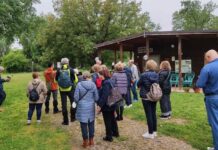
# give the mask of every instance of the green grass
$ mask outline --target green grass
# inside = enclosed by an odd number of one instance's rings
[[[190,144],[195,148],[204,150],[207,146],[212,146],[212,140],[211,131],[209,126],[207,122],[207,119],[205,107],[202,94],[186,93],[172,93],[171,98],[173,116],[171,120],[173,121],[169,121],[160,120],[158,117],[158,132],[165,135],[175,137],[179,139],[183,140]],[[136,102],[138,103],[134,103],[132,108],[128,109],[125,110],[125,114],[129,116],[131,118],[140,121],[144,121],[145,123],[145,116],[142,104],[141,102]],[[157,114],[159,117],[160,113],[160,108],[158,103],[157,108]],[[186,121],[183,123],[176,123],[173,120],[181,120]]]
[[[31,73],[23,73],[21,74],[16,74],[12,75],[12,79],[10,83],[5,83],[4,85],[7,95],[6,101],[3,105],[4,111],[0,113],[0,149],[3,150],[51,150],[55,149],[64,150],[69,150],[71,147],[70,140],[69,142],[70,137],[68,133],[62,129],[57,127],[53,126],[49,117],[42,115],[42,120],[43,122],[39,125],[36,124],[35,112],[32,121],[32,125],[28,126],[26,125],[28,105],[28,101],[26,95],[26,87],[31,78]]]

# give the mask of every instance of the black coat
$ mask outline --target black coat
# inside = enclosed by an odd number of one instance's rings
[[[159,78],[158,74],[154,71],[145,71],[141,76],[138,82],[138,84],[137,84],[140,89],[140,97],[143,98],[147,98],[146,94],[150,91],[150,88],[153,83],[157,83],[159,82]]]
[[[170,73],[171,75],[170,71],[166,70],[161,70],[159,73],[159,83],[162,90],[163,94],[170,94],[171,92],[170,76]]]
[[[110,78],[106,78],[106,79],[102,81],[102,87],[99,92],[99,96],[98,105],[101,109],[101,111],[114,111],[116,109],[116,105],[114,105],[110,107],[107,104],[108,97],[111,93],[111,89],[112,89],[111,83],[114,84],[112,80]]]

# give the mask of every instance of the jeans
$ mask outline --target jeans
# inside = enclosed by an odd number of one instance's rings
[[[32,118],[33,113],[36,107],[36,112],[37,120],[40,120],[41,119],[41,115],[42,103],[38,104],[35,103],[33,104],[30,103],[29,106],[28,116],[28,120],[31,120]]]
[[[206,107],[208,118],[209,125],[210,125],[212,130],[213,142],[215,150],[218,150],[218,95],[214,96],[207,96],[206,98],[206,102],[205,100]]]
[[[132,104],[131,94],[129,86],[127,89],[127,93],[124,97],[124,98],[126,102],[127,107],[128,106]]]
[[[142,100],[143,105],[147,120],[147,122],[149,134],[154,134],[152,133],[157,131],[157,124],[156,109],[156,103],[158,102],[152,102],[148,100]]]
[[[82,134],[83,139],[88,139],[89,137],[89,139],[94,137],[94,122],[96,121],[91,121],[93,122],[84,123],[80,122],[80,123]]]
[[[137,83],[138,81],[136,79],[131,87],[132,92],[133,96],[133,100],[136,101],[138,101],[138,96],[136,88],[137,87]]]
[[[55,91],[49,91],[48,90],[46,99],[45,104],[45,111],[48,112],[49,112],[49,104],[51,93],[53,96],[53,112],[58,112],[59,111],[58,108],[58,101],[57,100],[58,90],[53,90]]]
[[[115,111],[104,111],[102,112],[105,125],[106,132],[106,136],[108,139],[112,139],[112,136],[117,136],[119,135],[117,122],[115,118]]]
[[[71,117],[71,121],[74,121],[75,119],[76,108],[72,108],[72,104],[74,101],[74,90],[72,90],[68,92],[64,92],[60,91],[62,105],[62,109],[63,121],[65,123],[69,123],[68,115],[67,104],[67,97],[69,98],[70,102],[70,109]]]
[[[163,95],[160,101],[160,105],[161,111],[163,116],[166,116],[171,115],[171,108],[170,95],[168,94],[163,94]]]

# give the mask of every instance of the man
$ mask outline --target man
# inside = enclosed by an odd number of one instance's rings
[[[69,125],[68,113],[67,108],[67,95],[70,100],[70,102],[71,122],[75,121],[75,116],[76,108],[73,108],[71,107],[73,102],[74,102],[74,86],[75,76],[74,71],[69,65],[69,59],[67,58],[63,58],[61,59],[61,63],[62,67],[57,71],[56,79],[58,82],[60,93],[61,97],[62,107],[63,120],[62,125]]]
[[[45,111],[47,115],[49,112],[49,102],[51,94],[52,92],[53,98],[53,112],[54,114],[60,112],[58,108],[58,103],[57,99],[58,91],[58,85],[56,81],[55,82],[56,71],[54,71],[54,67],[53,63],[48,63],[48,67],[44,72],[44,76],[46,81],[46,85],[48,90],[45,104]]]
[[[203,88],[203,90],[205,97],[205,101],[208,118],[209,125],[210,125],[212,129],[213,139],[214,148],[212,148],[208,147],[208,150],[218,150],[218,55],[216,51],[214,50],[209,50],[205,55],[205,65],[202,69],[198,80],[196,84],[198,88]]]
[[[132,73],[133,83],[131,88],[133,96],[133,100],[134,102],[138,101],[138,97],[136,89],[136,86],[139,79],[139,73],[137,67],[134,63],[134,60],[129,60],[129,66],[131,70]]]

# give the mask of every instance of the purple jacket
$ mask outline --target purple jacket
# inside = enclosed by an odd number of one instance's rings
[[[125,72],[126,71],[121,71],[113,73],[112,78],[111,78],[114,82],[115,83],[115,87],[118,87],[119,92],[122,94],[127,94],[127,90],[128,84],[127,76]]]

